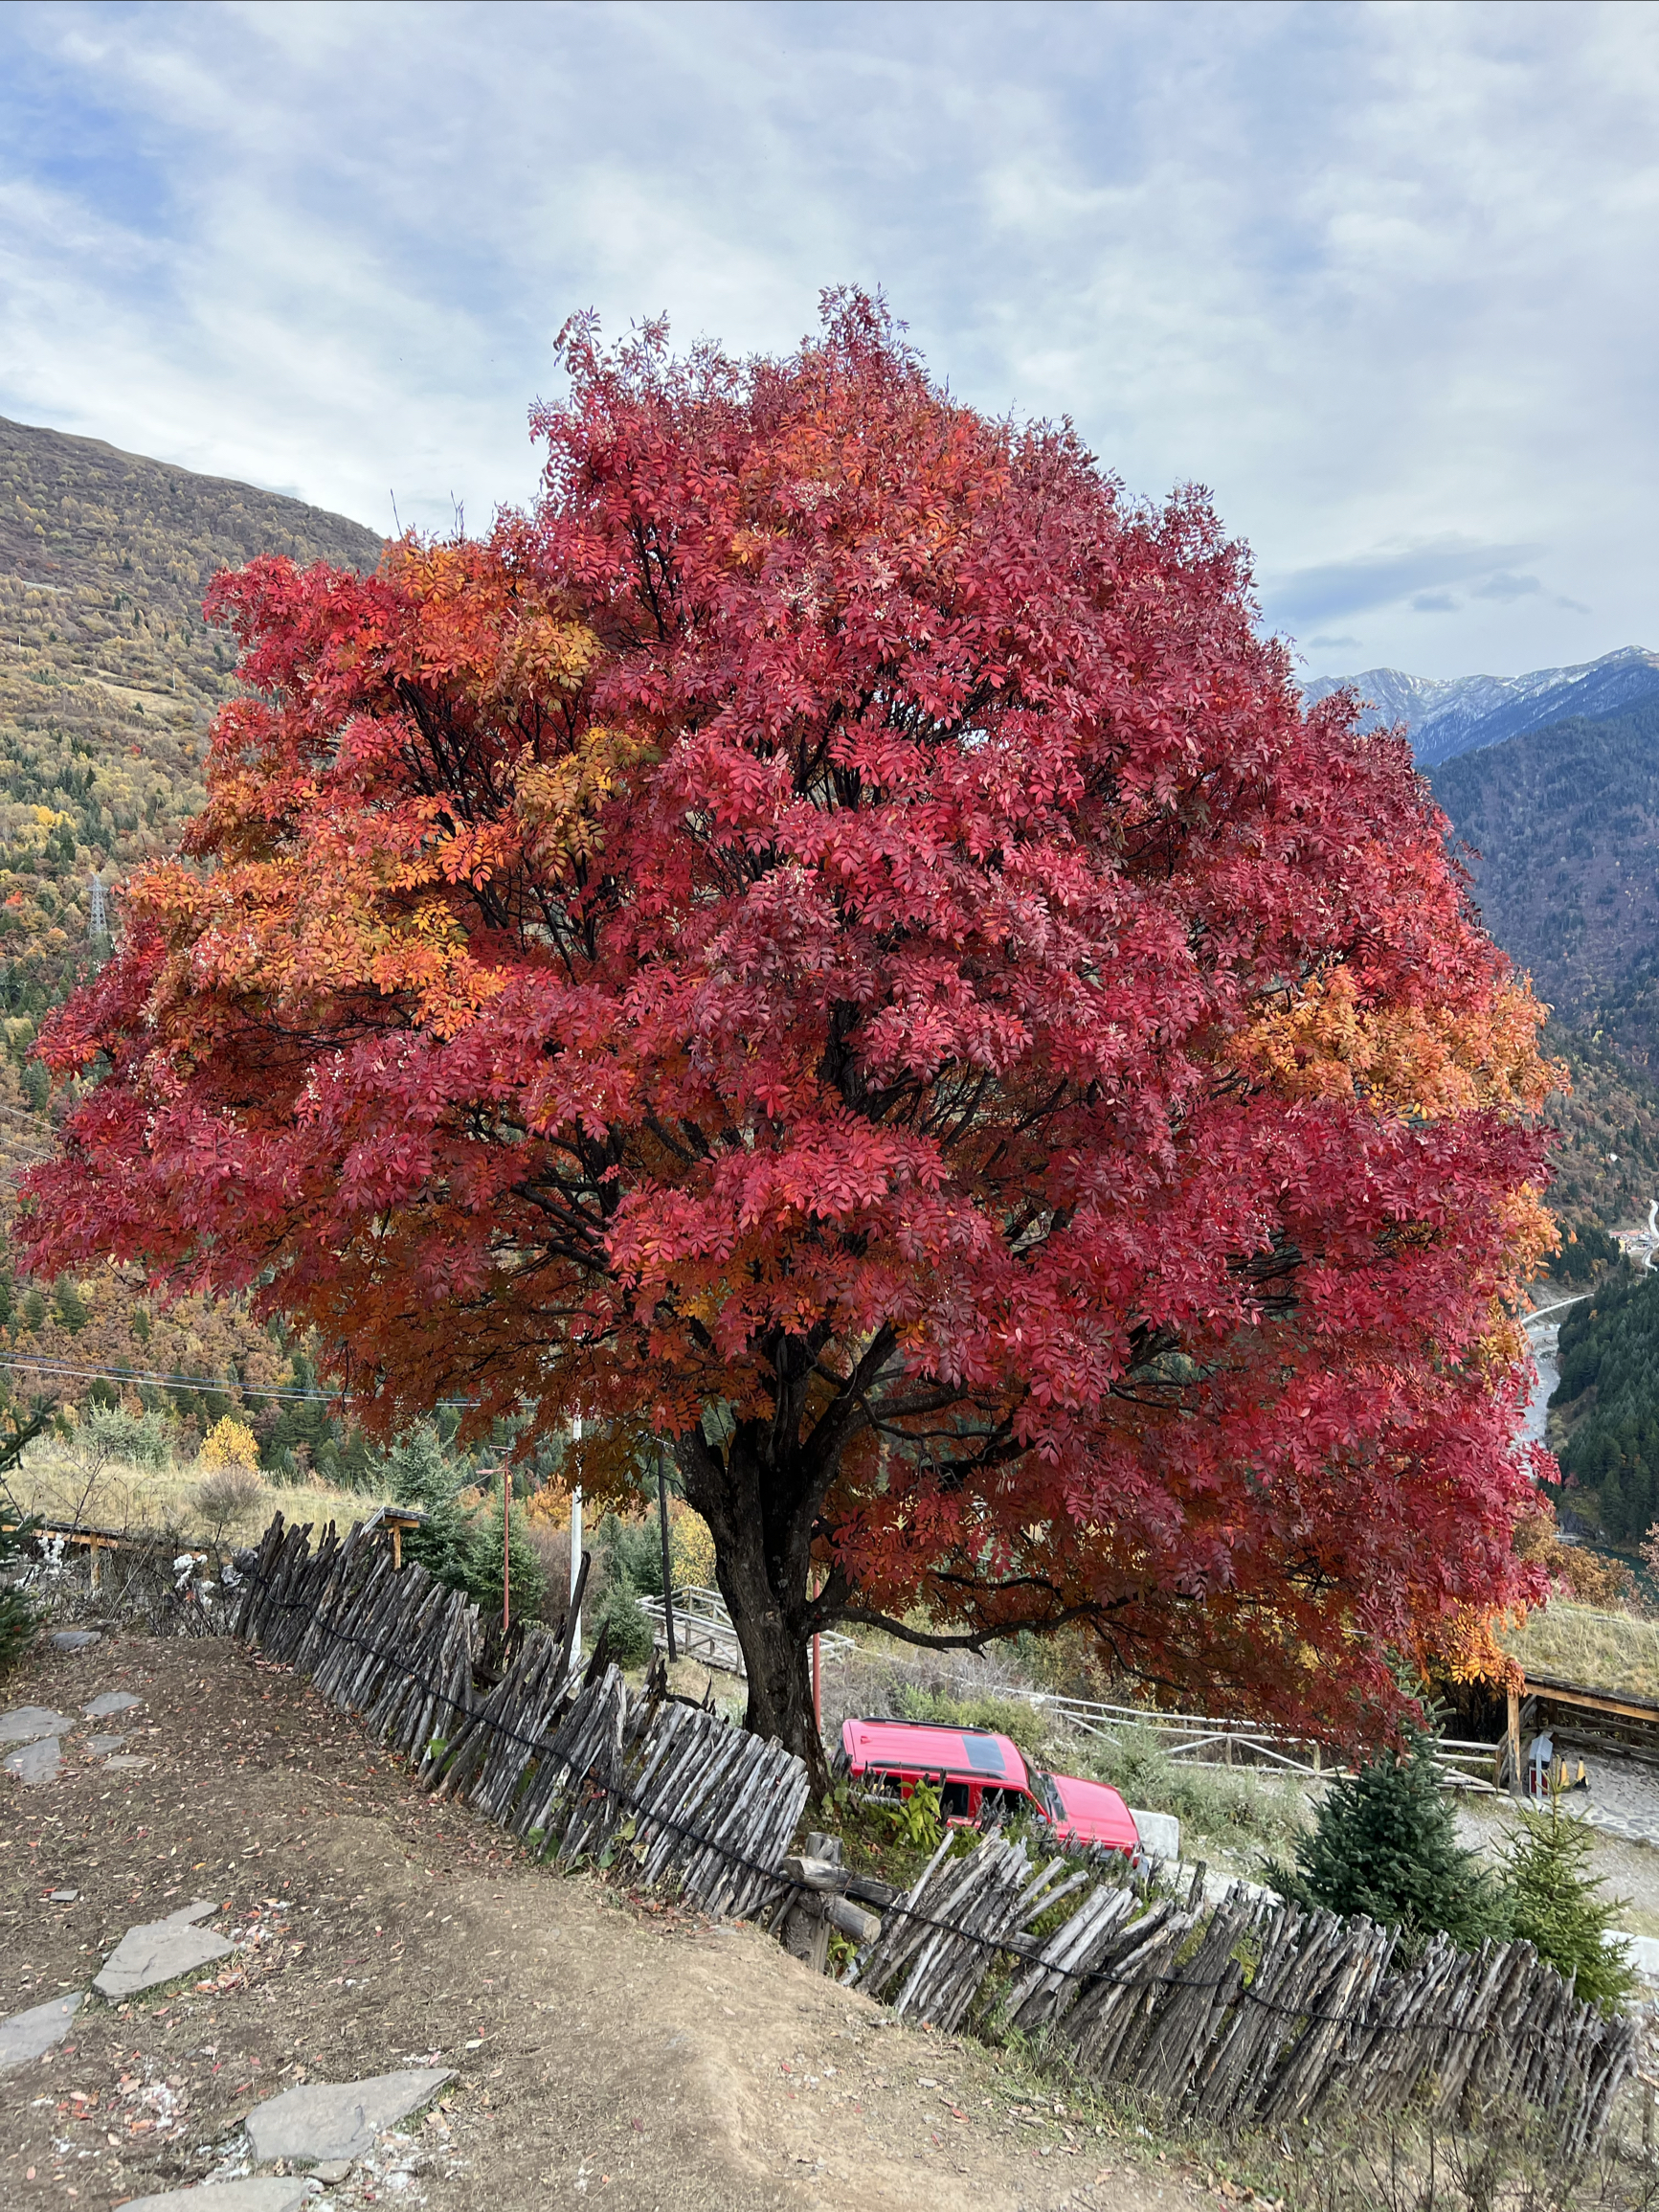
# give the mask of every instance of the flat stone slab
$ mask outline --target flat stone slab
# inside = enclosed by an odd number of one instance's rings
[[[453,2069],[417,2068],[343,2085],[315,2084],[297,2087],[253,2109],[245,2123],[253,2158],[261,2164],[280,2159],[316,2163],[357,2159],[372,2149],[376,2136],[429,2101],[453,2074]]]
[[[177,1977],[209,1961],[227,1955],[235,1948],[229,1941],[192,1924],[216,1911],[215,1904],[199,1900],[158,1922],[135,1926],[127,1931],[94,1980],[93,1988],[110,1999],[126,1998]]]
[[[56,1735],[48,1735],[24,1745],[8,1754],[0,1764],[6,1772],[27,1786],[39,1786],[51,1782],[58,1773],[60,1763],[60,1748]]]
[[[83,1748],[90,1755],[103,1756],[122,1751],[128,1740],[125,1736],[101,1734],[84,1739]]]
[[[90,1647],[102,1639],[102,1631],[89,1629],[55,1631],[49,1639],[54,1649],[65,1652],[77,1652]]]
[[[91,1719],[105,1719],[142,1705],[145,1701],[133,1693],[112,1691],[101,1694],[81,1707],[83,1717]]]
[[[74,1720],[50,1708],[27,1705],[0,1714],[0,1743],[22,1743],[65,1733],[75,1726]]]
[[[78,1993],[55,1999],[0,2020],[0,2074],[42,2056],[67,2034],[75,2014],[83,2000]]]
[[[145,1769],[152,1765],[153,1761],[150,1757],[118,1753],[105,1759],[104,1763],[106,1768],[123,1770]]]
[[[215,2183],[207,2183],[125,2201],[121,2212],[293,2212],[308,2199],[308,2181],[303,2178],[245,2177]]]

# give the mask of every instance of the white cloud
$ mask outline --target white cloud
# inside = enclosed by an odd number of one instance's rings
[[[405,519],[447,525],[453,494],[475,519],[534,485],[525,411],[552,382],[551,335],[570,309],[596,304],[612,330],[666,308],[682,340],[711,333],[741,349],[793,344],[826,282],[880,283],[953,388],[987,408],[1069,414],[1137,492],[1200,479],[1260,554],[1267,612],[1349,666],[1519,668],[1654,639],[1655,564],[1644,510],[1655,442],[1648,381],[1659,306],[1634,273],[1652,263],[1659,221],[1659,15],[1621,7],[1016,6],[296,6],[12,7],[0,28],[0,410],[283,487],[387,527],[392,488]],[[1412,602],[1451,597],[1457,607],[1424,625]]]

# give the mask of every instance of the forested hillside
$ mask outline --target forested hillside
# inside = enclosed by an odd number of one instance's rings
[[[1659,1195],[1659,1088],[1646,1072],[1630,1066],[1603,1043],[1574,1032],[1557,1020],[1546,1027],[1544,1042],[1549,1054],[1566,1065],[1572,1091],[1550,1100],[1549,1114],[1561,1134],[1553,1151],[1555,1173],[1548,1201],[1562,1225],[1636,1226],[1646,1222],[1650,1199]]]
[[[1603,1283],[1585,1304],[1570,1314],[1559,1334],[1560,1383],[1550,1403],[1561,1434],[1558,1455],[1571,1484],[1565,1503],[1585,1523],[1616,1545],[1639,1544],[1659,1515],[1659,1274],[1624,1271]]]
[[[24,1166],[50,1149],[54,1116],[43,1069],[26,1059],[42,1015],[108,949],[107,928],[120,929],[120,881],[134,863],[166,851],[201,801],[200,769],[210,719],[233,685],[231,646],[202,623],[199,601],[213,572],[266,551],[368,568],[379,558],[380,541],[363,527],[288,499],[120,452],[107,445],[0,419],[0,1181],[8,1191]],[[29,1293],[11,1285],[0,1252],[0,1326],[11,1356],[269,1380],[281,1363],[270,1341],[235,1308],[192,1301],[163,1319],[114,1281]],[[83,1377],[64,1382],[63,1395],[81,1397],[90,1386]],[[96,930],[99,885],[107,929]]]
[[[1566,1024],[1645,1068],[1659,1047],[1659,989],[1655,985],[1654,952],[1659,943],[1659,704],[1650,702],[1615,715],[1569,720],[1452,760],[1433,773],[1433,789],[1461,839],[1476,856],[1470,864],[1476,897],[1488,926]]]

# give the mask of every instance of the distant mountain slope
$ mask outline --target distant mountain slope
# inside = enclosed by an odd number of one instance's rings
[[[1659,699],[1621,714],[1567,720],[1456,758],[1434,770],[1431,786],[1461,839],[1480,856],[1470,864],[1477,899],[1487,926],[1567,1023],[1618,1047],[1635,1065],[1659,1065],[1659,996],[1653,988],[1653,961],[1659,946]]]
[[[1554,1176],[1547,1200],[1564,1232],[1581,1230],[1587,1224],[1604,1229],[1646,1224],[1649,1200],[1659,1196],[1659,1085],[1604,1045],[1552,1021],[1546,1027],[1543,1046],[1549,1056],[1565,1062],[1571,1080],[1571,1092],[1551,1099],[1547,1117],[1561,1132],[1551,1152]]]
[[[102,948],[93,936],[96,875],[107,916],[118,916],[117,882],[132,864],[165,850],[201,801],[200,769],[211,714],[232,688],[230,643],[201,622],[200,599],[213,573],[266,550],[367,569],[380,557],[381,540],[358,524],[280,496],[117,451],[107,444],[0,419],[0,1179],[37,1143],[24,1117],[40,1106],[40,1072],[23,1067],[40,1017]]]
[[[1478,748],[1491,746],[1574,716],[1600,718],[1659,695],[1659,653],[1627,646],[1584,665],[1539,670],[1512,679],[1480,675],[1449,680],[1418,678],[1394,669],[1374,669],[1356,676],[1319,678],[1304,688],[1311,704],[1345,684],[1375,704],[1365,726],[1406,724],[1419,763],[1427,768]]]

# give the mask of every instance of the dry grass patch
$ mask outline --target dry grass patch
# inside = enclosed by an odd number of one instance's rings
[[[1659,1702],[1659,1623],[1623,1613],[1558,1601],[1530,1614],[1520,1629],[1505,1633],[1500,1641],[1530,1672],[1584,1686]]]
[[[98,1527],[123,1534],[176,1534],[214,1543],[253,1541],[280,1509],[289,1521],[324,1525],[332,1519],[344,1529],[383,1502],[377,1495],[336,1488],[316,1478],[302,1485],[280,1484],[248,1474],[228,1484],[223,1473],[208,1476],[193,1463],[143,1467],[55,1439],[37,1444],[7,1479],[13,1500],[25,1511],[50,1521]]]

